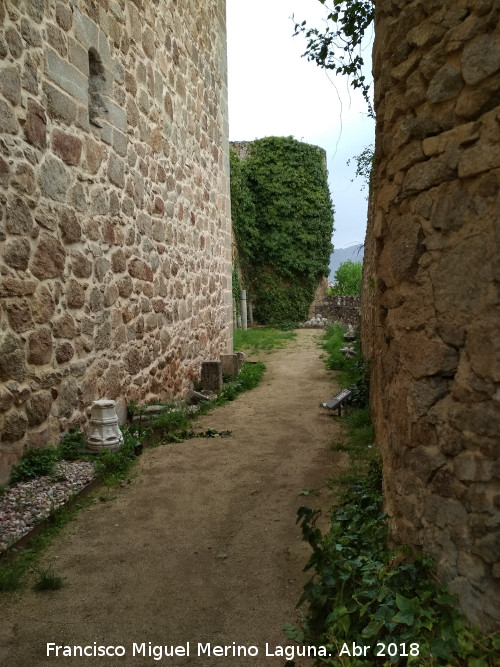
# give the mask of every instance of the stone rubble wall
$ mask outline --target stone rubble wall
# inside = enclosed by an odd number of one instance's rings
[[[328,278],[324,277],[319,284],[315,291],[313,302],[312,302],[308,312],[308,319],[312,318],[316,313],[322,311],[316,311],[316,307],[325,300],[328,296]]]
[[[375,98],[377,124],[373,190],[365,255],[363,297],[363,351],[372,359],[372,402],[378,443],[383,453],[385,501],[394,540],[435,555],[439,574],[448,581],[464,612],[484,629],[497,627],[500,620],[499,449],[500,417],[499,236],[500,184],[500,4],[494,0],[377,0],[374,54]]]
[[[104,397],[117,400],[122,419],[127,401],[182,396],[199,376],[201,362],[232,350],[231,259],[226,53],[225,0],[58,1],[18,0],[0,3],[0,481],[5,480],[13,463],[21,456],[27,440],[36,445],[56,442],[61,432],[86,422],[91,401]]]
[[[235,151],[240,159],[241,160],[246,160],[249,155],[251,146],[253,142],[249,141],[230,141],[230,145]]]
[[[323,301],[315,305],[314,314],[320,314],[327,319],[331,323],[339,321],[346,325],[350,324],[359,329],[360,325],[361,311],[361,304],[359,296],[334,296],[328,295]]]

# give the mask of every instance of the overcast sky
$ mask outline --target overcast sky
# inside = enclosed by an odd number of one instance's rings
[[[350,88],[343,77],[334,78],[301,56],[305,49],[305,40],[302,36],[293,37],[294,27],[292,15],[300,22],[307,20],[309,26],[321,27],[326,11],[318,0],[227,0],[229,103],[230,141],[248,141],[268,136],[286,136],[293,135],[296,139],[323,147],[327,153],[330,188],[335,209],[335,231],[333,237],[334,246],[339,248],[364,241],[366,226],[366,190],[361,191],[359,178],[351,183],[355,170],[354,160],[348,167],[346,161],[361,152],[368,144],[373,143],[374,123],[367,115],[366,105],[361,95]],[[370,59],[370,48],[365,51],[365,61]]]

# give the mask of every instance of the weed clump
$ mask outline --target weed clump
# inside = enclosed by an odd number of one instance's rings
[[[98,454],[94,459],[94,463],[96,475],[109,486],[114,486],[124,479],[133,465],[137,458],[139,441],[138,442],[137,433],[130,427],[122,427],[121,429],[124,440],[122,447],[116,452],[106,449]]]
[[[70,461],[76,461],[84,456],[85,450],[85,435],[79,428],[73,429],[64,435],[61,440],[57,449],[59,459]]]
[[[75,461],[85,456],[85,436],[83,432],[78,429],[74,429],[64,435],[60,443],[57,447],[52,445],[41,447],[35,447],[29,444],[21,460],[12,467],[8,485],[12,485],[42,476],[53,476],[56,472],[56,465],[59,460]]]
[[[330,530],[324,535],[315,525],[319,512],[307,507],[299,508],[297,522],[301,523],[303,537],[312,547],[313,552],[305,569],[314,569],[313,577],[305,586],[299,605],[305,603],[309,606],[300,631],[289,623],[284,628],[287,636],[309,645],[326,646],[334,657],[325,664],[361,666],[367,664],[366,659],[342,658],[340,653],[344,645],[362,647],[364,652],[355,654],[369,656],[371,665],[479,665],[486,667],[497,665],[500,635],[486,636],[468,625],[466,619],[455,609],[456,601],[436,579],[433,559],[427,556],[414,558],[407,547],[392,548],[388,547],[388,525],[382,502],[382,477],[380,463],[373,463],[368,474],[350,485],[344,494],[340,505],[332,512]]]
[[[53,446],[39,447],[35,447],[28,445],[27,449],[20,461],[13,466],[9,480],[9,484],[14,484],[31,479],[36,477],[55,474],[56,464],[59,458],[57,448]]]
[[[62,577],[54,572],[52,568],[47,569],[39,570],[37,574],[37,579],[33,588],[38,591],[53,590],[57,590],[61,589],[64,585],[64,581]]]
[[[22,586],[22,582],[23,568],[16,563],[9,566],[2,566],[0,563],[0,591],[5,592],[11,592],[20,589]]]
[[[349,452],[350,465],[346,474],[328,481],[328,485],[341,490],[340,504],[332,511],[329,531],[322,533],[316,526],[320,511],[302,506],[297,513],[304,539],[312,547],[312,554],[305,568],[314,572],[298,603],[308,605],[299,629],[289,623],[283,627],[288,637],[306,645],[326,647],[331,657],[317,660],[317,665],[362,667],[366,665],[436,665],[491,667],[499,665],[500,636],[483,634],[470,626],[456,608],[456,601],[437,580],[433,559],[427,556],[414,557],[408,547],[392,548],[389,543],[387,517],[383,510],[381,458],[377,450],[368,402],[369,386],[369,366],[359,356],[349,361],[339,351],[344,344],[342,327],[335,325],[327,329],[324,347],[328,351],[327,367],[340,370],[337,379],[346,386],[353,385],[357,391],[355,405],[342,420],[348,428],[344,442],[334,444],[332,449]]]

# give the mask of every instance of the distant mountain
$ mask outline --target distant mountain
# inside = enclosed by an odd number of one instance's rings
[[[328,280],[334,283],[334,277],[335,273],[341,264],[349,260],[356,262],[363,262],[364,247],[363,244],[356,244],[345,248],[335,248],[330,257],[329,275]]]

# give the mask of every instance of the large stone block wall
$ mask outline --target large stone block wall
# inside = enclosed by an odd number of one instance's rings
[[[315,304],[314,309],[314,314],[320,314],[331,322],[339,321],[346,325],[350,324],[358,328],[360,327],[361,305],[359,296],[341,296],[327,295],[323,300]]]
[[[310,319],[318,312],[317,307],[320,304],[327,298],[328,294],[328,278],[325,276],[319,284],[315,291],[314,298],[309,308],[308,317]]]
[[[231,263],[225,13],[225,0],[95,0],[20,0],[0,3],[0,481],[5,479],[12,463],[20,457],[27,440],[37,445],[56,441],[61,431],[85,422],[91,400],[105,397],[118,400],[121,415],[128,400],[182,395],[199,376],[201,362],[232,350]]]
[[[464,613],[484,628],[498,627],[500,616],[500,545],[499,524],[500,490],[499,438],[500,428],[500,325],[499,308],[500,252],[500,4],[494,0],[377,0],[374,57],[376,119],[376,146],[371,213],[366,243],[363,304],[371,310],[364,318],[363,347],[373,364],[372,397],[377,437],[383,455],[385,500],[395,541],[410,544],[435,556],[439,572],[457,595]]]

